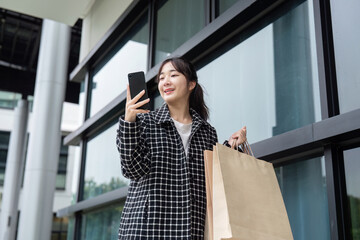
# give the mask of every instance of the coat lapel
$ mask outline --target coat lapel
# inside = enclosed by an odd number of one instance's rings
[[[169,110],[167,104],[164,103],[157,111],[154,117],[157,124],[161,124],[163,123],[170,122],[172,121]]]
[[[191,108],[190,109],[190,113],[192,117],[192,121],[193,121],[190,137],[190,140],[191,138],[200,127],[204,122],[205,124],[205,122],[196,111]]]
[[[155,115],[155,122],[158,124],[160,124],[173,121],[172,120],[168,107],[166,103],[164,103],[163,106],[160,107]],[[203,123],[205,123],[205,122],[196,111],[191,108],[190,109],[190,114],[192,117],[192,127],[190,137],[198,130]]]

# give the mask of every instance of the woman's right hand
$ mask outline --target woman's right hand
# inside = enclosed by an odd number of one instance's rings
[[[127,85],[127,98],[125,112],[125,119],[123,120],[130,122],[135,122],[136,120],[136,114],[139,113],[147,113],[151,110],[137,109],[150,101],[150,99],[148,98],[140,102],[136,102],[145,94],[145,90],[142,91],[132,99],[131,100],[130,91],[129,85]]]

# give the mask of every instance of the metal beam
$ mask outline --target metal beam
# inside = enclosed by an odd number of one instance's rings
[[[34,91],[35,79],[35,73],[27,71],[24,71],[8,67],[2,66],[0,66],[1,78],[0,90],[5,91],[20,93],[24,95],[33,95]]]
[[[26,71],[18,69],[0,65],[1,78],[0,83],[0,91],[6,91],[11,92],[20,93],[25,96],[34,95],[34,89],[35,83],[36,73],[31,71]],[[65,99],[66,102],[75,103],[79,103],[80,83],[72,82],[67,82],[66,92]]]
[[[360,116],[360,109],[353,111],[317,122],[298,129],[293,130],[253,144],[251,146],[255,154],[259,158],[277,163],[283,162],[294,158],[294,156],[289,156],[296,153],[299,157],[307,155],[307,151],[311,151],[322,152],[323,146],[332,142],[336,137],[336,140],[340,145],[351,144],[355,142],[360,142],[360,126],[359,122]]]
[[[14,61],[13,60],[14,55],[17,42],[20,26],[20,23],[22,22],[18,21],[17,24],[16,29],[14,33],[14,36],[12,42],[12,47],[10,56],[9,61],[10,62]]]
[[[83,211],[87,211],[95,208],[99,208],[102,206],[107,205],[111,203],[119,201],[125,198],[127,194],[128,190],[128,187],[122,187],[124,188],[117,189],[107,193],[98,196],[87,200],[81,201],[69,207],[64,208],[57,211],[57,217],[61,217],[68,216],[75,214],[76,212]]]

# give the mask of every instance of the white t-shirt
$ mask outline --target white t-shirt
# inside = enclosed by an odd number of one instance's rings
[[[189,142],[189,138],[191,131],[192,123],[186,124],[181,123],[177,121],[172,118],[172,119],[179,134],[182,140],[183,145],[185,150],[186,156],[188,155]]]

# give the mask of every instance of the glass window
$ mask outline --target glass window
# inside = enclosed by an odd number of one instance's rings
[[[239,0],[218,0],[218,7],[219,15],[220,15],[228,9],[238,1]]]
[[[75,231],[75,218],[74,216],[70,216],[68,219],[67,237],[66,239],[69,240],[74,240],[74,236],[73,238]]]
[[[129,180],[123,177],[121,171],[119,154],[116,147],[115,141],[118,123],[116,123],[110,127],[87,143],[86,152],[86,157],[84,187],[84,194],[83,199],[88,199],[113,190],[129,185]]]
[[[0,108],[5,108],[14,109],[17,105],[18,100],[20,100],[22,95],[18,93],[2,91],[0,91]]]
[[[30,112],[34,111],[33,110],[33,107],[34,103],[33,105],[34,99],[34,97],[29,95],[27,98],[28,102],[29,113]]]
[[[4,182],[5,173],[7,157],[8,150],[10,137],[10,132],[4,132],[0,131],[0,186],[3,186]]]
[[[118,239],[118,230],[120,221],[121,213],[122,213],[125,201],[123,200],[119,204],[113,205],[91,212],[84,214],[82,217],[81,236],[81,240],[89,240],[110,239]]]
[[[154,96],[151,100],[152,102],[153,100],[154,110],[160,107],[164,104],[164,100],[163,99],[159,93],[157,89],[156,92],[156,94]]]
[[[79,112],[80,110],[82,114],[84,114],[86,109],[86,101],[85,103],[86,99],[85,86],[86,82],[85,84],[85,79],[83,79],[80,84],[79,101]],[[81,115],[82,119],[80,120],[84,120],[84,115]]]
[[[359,66],[360,58],[360,29],[355,23],[359,22],[360,1],[356,0],[339,1],[335,0],[331,0],[331,12],[333,31],[335,56],[337,79],[337,83],[339,96],[340,112],[343,113],[360,108],[360,70]]]
[[[58,169],[56,177],[56,190],[65,190],[66,182],[67,165],[68,151],[68,146],[63,145],[63,141],[64,137],[62,137],[61,140],[60,154],[59,155]],[[29,134],[28,132],[26,136],[27,140],[25,141],[26,147],[25,145],[25,149],[24,166],[26,166],[26,162],[28,150],[29,138]],[[24,181],[24,177],[25,171],[22,172],[23,175],[21,180]],[[23,183],[22,181],[21,186],[22,187],[23,187]]]
[[[324,157],[320,158],[315,158],[279,167],[275,169],[287,211],[294,238],[298,240],[323,239],[330,239],[330,233],[326,181]]]
[[[155,43],[156,47],[155,56],[155,64],[156,64],[162,61],[175,50],[194,35],[205,26],[205,0],[169,0],[167,1],[160,1],[157,13],[156,30],[156,38]]]
[[[148,33],[147,14],[144,14],[143,18],[139,21],[121,42],[116,47],[111,54],[102,64],[98,65],[94,71],[92,79],[92,87],[90,101],[90,117],[94,115],[121,93],[126,90],[126,88],[128,81],[127,75],[131,72],[143,71],[146,72],[147,68],[148,40]]]
[[[346,187],[349,205],[350,211],[351,225],[351,229],[352,239],[360,239],[360,186],[359,188],[360,180],[360,148],[356,148],[350,150],[344,151],[344,165],[345,169]]]
[[[65,189],[66,183],[67,164],[68,154],[68,146],[64,145],[63,146],[63,141],[64,137],[62,137],[61,142],[60,155],[59,159],[58,168],[56,179],[56,189],[61,190]]]
[[[249,142],[253,143],[312,123],[321,120],[320,103],[316,56],[313,14],[312,4],[305,2],[245,40],[240,36],[235,46],[231,45],[229,50],[216,58],[198,71],[199,83],[204,86],[205,100],[210,110],[210,121],[217,130],[220,143],[243,126],[247,125]]]
[[[54,217],[53,219],[52,232],[51,236],[51,240],[63,240],[67,239],[68,220],[68,218],[64,217],[65,218],[60,218]]]

